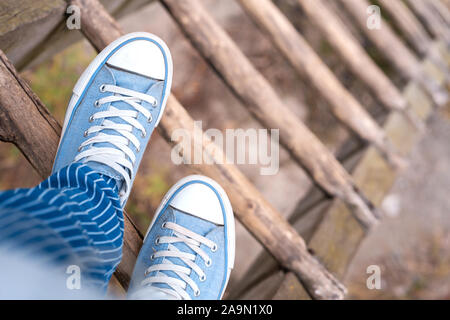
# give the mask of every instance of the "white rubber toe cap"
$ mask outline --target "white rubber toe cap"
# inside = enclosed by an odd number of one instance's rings
[[[126,44],[118,50],[108,59],[107,63],[112,66],[138,74],[159,80],[165,80],[166,72],[166,64],[163,53],[158,45],[150,41],[144,40],[135,40]]]
[[[215,192],[207,185],[200,183],[194,183],[185,187],[174,197],[170,203],[171,206],[179,210],[200,218],[209,221],[218,225],[224,225],[224,219],[221,204]]]

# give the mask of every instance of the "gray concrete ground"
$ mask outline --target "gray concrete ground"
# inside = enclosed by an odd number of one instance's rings
[[[428,121],[428,130],[411,152],[409,168],[401,174],[383,203],[383,208],[388,216],[383,221],[363,242],[351,265],[347,277],[347,283],[355,290],[349,292],[356,298],[374,297],[381,298],[437,298],[446,299],[450,298],[450,145],[450,120],[445,110],[434,114]],[[381,269],[382,288],[378,291],[368,290],[365,286],[367,276],[366,269],[370,265],[380,265]]]

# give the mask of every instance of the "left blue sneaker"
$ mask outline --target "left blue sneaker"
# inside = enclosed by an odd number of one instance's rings
[[[176,183],[168,192],[157,210],[148,230],[134,269],[128,293],[130,299],[162,300],[177,299],[216,300],[222,298],[234,264],[235,250],[235,230],[233,213],[231,205],[225,192],[215,181],[203,176],[194,175],[185,178]]]
[[[93,169],[117,181],[122,207],[126,203],[138,168],[147,144],[154,129],[160,121],[170,92],[172,80],[172,63],[170,51],[162,40],[149,33],[131,33],[116,40],[105,48],[94,60],[83,73],[75,86],[66,114],[60,141],[53,168],[53,173],[74,162],[85,162]]]

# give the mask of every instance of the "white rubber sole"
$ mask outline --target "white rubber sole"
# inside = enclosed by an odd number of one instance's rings
[[[227,229],[227,241],[228,255],[227,260],[228,264],[227,269],[227,277],[221,297],[222,297],[230,277],[231,271],[234,267],[235,255],[235,225],[234,216],[231,204],[227,195],[221,186],[213,180],[207,177],[199,175],[190,175],[180,180],[170,188],[159,205],[147,231],[144,238],[144,242],[155,222],[161,213],[162,210],[170,200],[174,194],[179,188],[187,183],[194,181],[201,181],[208,184],[216,190],[222,201],[225,212],[224,223],[226,223]]]
[[[101,51],[85,70],[80,77],[74,87],[72,96],[67,109],[61,135],[60,144],[64,133],[69,121],[70,121],[73,110],[77,105],[85,90],[90,80],[94,74],[116,48],[122,45],[123,43],[135,38],[144,38],[149,39],[157,43],[163,50],[166,57],[167,69],[166,90],[161,105],[161,110],[155,125],[155,129],[158,125],[164,112],[171,89],[173,74],[173,64],[170,51],[164,41],[152,34],[144,32],[135,32],[123,36],[110,43],[106,48]]]

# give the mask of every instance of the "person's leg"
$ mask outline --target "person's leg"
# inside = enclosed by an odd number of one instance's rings
[[[120,260],[123,228],[122,209],[127,201],[141,160],[151,135],[161,118],[170,93],[172,77],[172,63],[169,50],[162,40],[148,33],[132,33],[115,40],[100,53],[83,73],[75,86],[66,114],[51,177],[35,188],[10,191],[1,194],[0,208],[0,227],[4,243],[7,239],[13,248],[28,248],[31,242],[41,246],[35,253],[48,257],[61,265],[61,261],[77,261],[82,264],[89,276],[89,283],[96,282],[99,287],[104,288]]]
[[[80,266],[82,287],[94,287],[102,291],[106,289],[109,280],[121,258],[123,233],[123,215],[115,180],[102,175],[82,163],[74,163],[57,172],[34,188],[10,190],[0,193],[0,245],[12,252],[20,252],[25,257],[32,257],[42,262],[61,266],[64,272],[70,264]]]

